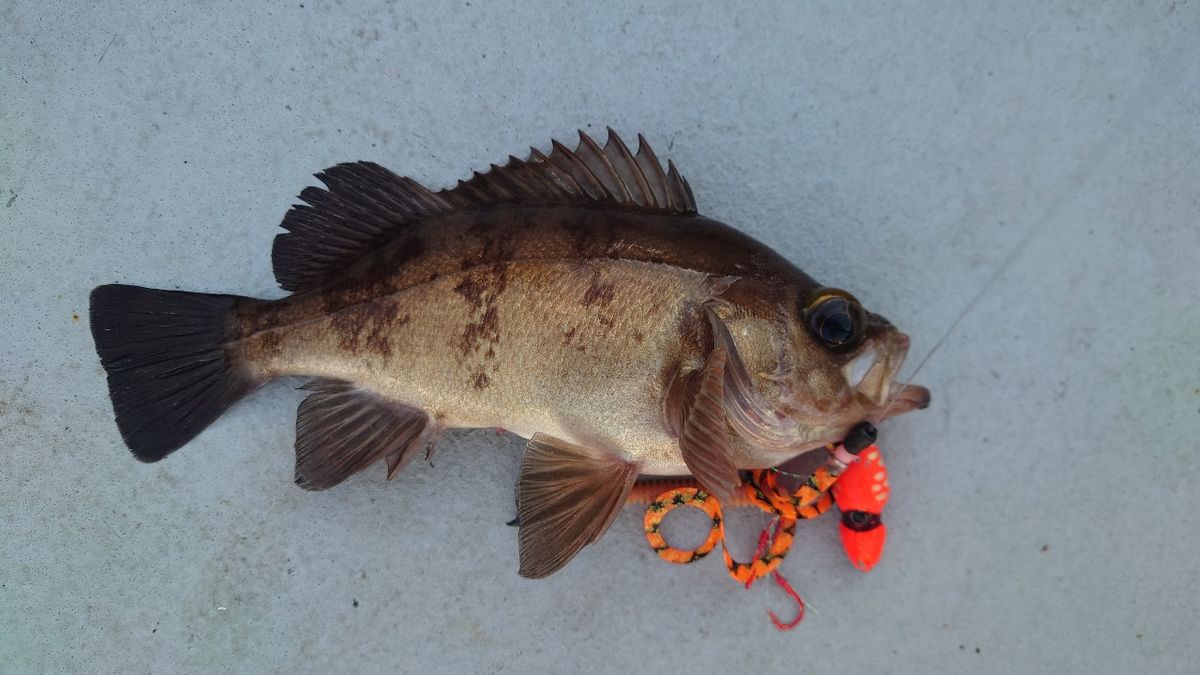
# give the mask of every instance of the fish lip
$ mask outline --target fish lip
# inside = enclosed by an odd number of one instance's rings
[[[882,410],[878,419],[882,420],[916,410],[926,409],[931,403],[931,392],[926,387],[918,385],[893,382],[891,387],[895,390],[888,397],[886,406]]]

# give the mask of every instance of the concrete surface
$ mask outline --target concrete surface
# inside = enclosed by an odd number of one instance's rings
[[[64,3],[11,0],[0,5],[0,510],[0,670],[7,672],[568,672],[1070,673],[1200,671],[1200,508],[1196,432],[1200,431],[1200,228],[1200,9],[1195,2],[955,3],[748,3],[733,13],[720,2],[490,3]],[[883,427],[894,491],[886,516],[891,535],[884,562],[867,576],[844,562],[832,518],[804,524],[784,570],[813,608],[796,632],[777,634],[763,610],[789,606],[770,584],[745,592],[727,578],[718,555],[686,569],[661,563],[646,547],[634,509],[561,573],[539,583],[518,578],[511,492],[521,443],[483,430],[451,438],[439,458],[388,484],[381,466],[328,493],[306,494],[291,483],[296,382],[277,383],[236,409],[183,451],[154,466],[134,462],[119,439],[85,317],[88,290],[108,281],[276,297],[268,250],[281,216],[313,172],[338,161],[370,158],[439,188],[525,147],[607,125],[647,136],[689,176],[702,211],[762,237],[819,279],[851,289],[914,336],[914,365],[971,308],[917,378],[935,392],[934,407]],[[732,534],[747,549],[760,520],[745,513]]]

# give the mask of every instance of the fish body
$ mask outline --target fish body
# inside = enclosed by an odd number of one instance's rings
[[[264,380],[286,375],[318,376],[359,383],[389,398],[419,407],[446,428],[501,426],[527,439],[539,431],[571,442],[604,449],[641,464],[643,474],[686,475],[677,440],[662,419],[663,392],[673,373],[703,363],[699,306],[733,278],[769,269],[775,275],[792,272],[794,284],[816,285],[763,246],[716,221],[575,207],[514,207],[432,219],[416,225],[350,280],[267,303],[247,300],[239,309],[244,333],[237,358]],[[775,288],[765,286],[745,294],[768,313]],[[779,457],[754,455],[748,445],[739,468],[756,468]]]
[[[893,392],[891,385],[909,340],[842,290],[825,288],[767,247],[732,228],[697,214],[691,190],[672,164],[665,171],[642,138],[636,156],[612,132],[603,148],[584,134],[574,152],[559,144],[437,193],[370,163],[343,164],[318,174],[328,188],[308,188],[285,218],[272,253],[277,279],[293,295],[273,301],[109,285],[92,292],[92,329],[108,380],[119,430],[138,458],[155,462],[187,442],[237,400],[272,378],[297,375],[313,378],[297,419],[297,482],[308,489],[326,489],[382,458],[392,476],[449,428],[502,427],[530,439],[518,487],[522,575],[545,577],[602,534],[639,474],[693,474],[715,494],[730,494],[740,469],[771,467],[842,436],[851,425],[924,406],[929,394],[919,387]]]

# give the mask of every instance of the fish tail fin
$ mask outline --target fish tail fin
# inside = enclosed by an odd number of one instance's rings
[[[90,295],[90,326],[98,354],[105,369],[116,422],[124,441],[139,461],[156,462],[191,440],[233,404],[262,384],[263,379],[239,364],[226,347],[234,328],[234,309],[240,301],[249,300],[236,296],[161,290],[114,284],[96,287]]]

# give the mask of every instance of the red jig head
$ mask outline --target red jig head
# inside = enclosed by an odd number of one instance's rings
[[[864,572],[870,571],[882,556],[886,535],[886,528],[881,519],[882,511],[887,501],[890,488],[887,470],[880,452],[871,436],[869,444],[858,455],[858,459],[844,471],[832,489],[836,503],[842,513],[842,519],[839,527],[844,548],[852,564]]]

